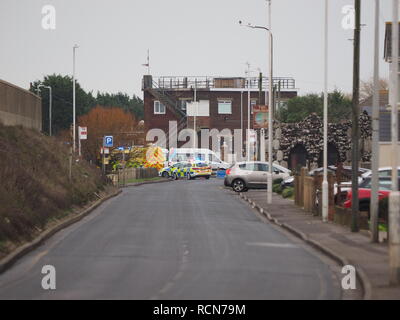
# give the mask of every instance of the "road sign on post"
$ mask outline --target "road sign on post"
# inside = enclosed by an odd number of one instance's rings
[[[103,141],[102,161],[103,174],[105,174],[105,152],[104,148],[109,148],[113,147],[113,136],[104,136]]]
[[[79,139],[82,140],[87,140],[87,127],[80,127],[79,125],[78,129],[79,133]]]
[[[266,105],[256,105],[254,106],[253,107],[253,115],[254,113],[253,120],[253,128],[256,129],[264,128],[264,129],[268,128],[268,117],[269,107]]]
[[[109,148],[113,147],[113,136],[104,136],[103,142],[103,146]]]
[[[81,140],[87,140],[87,127],[80,127],[79,125],[78,130],[78,135],[79,151],[79,156],[81,156]]]

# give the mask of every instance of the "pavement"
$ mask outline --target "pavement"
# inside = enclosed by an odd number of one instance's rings
[[[340,261],[353,265],[360,277],[357,281],[357,286],[365,286],[364,291],[366,299],[400,299],[400,287],[389,286],[388,265],[389,267],[387,243],[370,243],[369,232],[352,233],[349,228],[329,222],[324,224],[321,219],[306,212],[294,204],[294,200],[284,199],[280,195],[274,194],[272,204],[267,204],[267,195],[265,190],[250,190],[249,192],[241,194],[244,198],[261,211],[273,221],[301,237],[327,253],[334,256]]]
[[[121,194],[105,202],[80,221],[58,232],[43,244],[20,259],[9,269],[0,275],[0,299],[314,299],[336,299],[347,298],[340,286],[340,269],[336,263],[288,232],[282,230],[273,224],[263,222],[255,211],[236,194],[224,188],[221,179],[202,180],[193,181],[181,180],[166,183],[146,184],[138,187],[124,188]],[[56,290],[44,290],[41,285],[44,276],[41,272],[44,265],[54,266],[56,271]]]

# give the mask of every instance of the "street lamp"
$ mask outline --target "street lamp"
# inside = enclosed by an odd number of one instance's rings
[[[398,168],[399,163],[398,134],[399,90],[399,30],[398,26],[399,12],[399,0],[392,0],[392,12],[393,16],[392,29],[392,53],[390,79],[391,77],[391,92],[390,96],[391,114],[391,128],[392,150],[392,189],[389,198],[389,269],[390,285],[400,285],[400,195],[398,181]]]
[[[76,50],[79,46],[75,44],[73,47],[73,153],[75,153],[76,145],[76,94],[75,81],[76,83],[75,76],[75,52]]]
[[[380,5],[379,0],[375,0],[375,23],[374,46],[374,73],[373,77],[374,81],[373,90],[372,125],[372,153],[371,168],[372,172],[371,185],[371,196],[370,213],[371,221],[370,225],[371,237],[372,242],[379,243],[378,217],[379,215],[379,194],[378,196],[379,184],[378,170],[379,164],[379,27]]]
[[[327,146],[328,134],[328,0],[325,0],[325,16],[324,39],[324,95],[323,118],[323,171],[322,194],[322,220],[326,223],[328,220],[328,208],[329,204],[328,191],[327,168],[328,164]]]
[[[47,86],[39,84],[38,89],[43,88],[49,89],[49,136],[52,136],[52,90],[51,86]]]
[[[270,51],[269,60],[269,85],[268,94],[269,100],[268,105],[269,103],[268,132],[268,163],[269,163],[268,167],[269,169],[267,174],[268,182],[268,190],[267,188],[268,196],[267,201],[270,205],[272,202],[272,175],[273,171],[272,164],[273,161],[272,156],[272,148],[273,132],[272,109],[272,98],[273,76],[273,35],[270,28],[265,27],[261,26],[255,26],[249,23],[244,26],[255,29],[262,29],[266,30],[269,34],[269,47]],[[242,21],[239,21],[239,24],[242,25]],[[265,139],[262,136],[261,139]],[[271,13],[271,10],[268,11]]]

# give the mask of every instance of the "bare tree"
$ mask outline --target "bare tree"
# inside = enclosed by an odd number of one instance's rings
[[[373,86],[373,80],[372,78],[367,81],[361,81],[360,92],[360,101],[362,101],[372,96],[374,87]],[[380,78],[379,81],[379,90],[388,90],[389,86],[388,80],[383,78]]]

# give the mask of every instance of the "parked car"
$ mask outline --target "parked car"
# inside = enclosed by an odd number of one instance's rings
[[[239,192],[243,192],[249,189],[263,189],[267,188],[267,175],[269,168],[268,162],[254,161],[248,162],[239,162],[233,165],[226,170],[226,176],[224,182],[225,186],[231,186],[234,191]],[[273,179],[281,178],[285,178],[291,175],[291,171],[290,170],[277,164],[273,164]]]
[[[339,200],[345,199],[348,190],[351,190],[351,185],[352,185],[351,181],[345,181],[347,182],[342,182],[340,185],[340,196],[339,198],[338,191],[338,186],[335,182],[334,187],[335,203],[341,202]],[[359,174],[360,172],[358,179],[359,186],[361,186],[366,181],[365,183],[368,184],[372,175],[372,171],[368,169],[363,168],[359,168]],[[382,167],[377,170],[379,171],[378,172],[379,178],[391,177],[392,169],[392,167]],[[350,176],[351,174],[351,167],[346,167],[344,168],[348,168]],[[400,175],[400,166],[399,168],[399,177]]]
[[[392,173],[392,167],[382,167],[378,169],[379,177],[391,177]],[[362,175],[362,178],[367,178],[372,176],[372,172],[371,170],[367,170],[369,171],[365,173]],[[400,177],[400,167],[398,167],[398,174]]]
[[[342,169],[342,175],[344,176],[351,177],[352,173],[352,167],[350,166],[343,166]],[[314,169],[309,172],[308,175],[313,176],[320,174],[323,174],[323,167],[319,167],[319,168]],[[362,168],[358,168],[359,176],[367,175],[369,174],[371,170],[370,169]],[[327,167],[328,173],[332,173],[336,174],[338,169],[338,167],[333,165],[331,165]]]
[[[341,196],[345,195],[345,192],[351,189],[352,166],[343,166],[341,172],[342,178],[349,181],[344,181],[340,183],[340,194]],[[358,168],[358,184],[362,183],[364,175],[368,175],[371,170],[364,168]],[[338,194],[339,188],[336,182],[333,187],[334,189],[335,203],[339,203],[341,199]],[[323,167],[322,167],[311,170],[309,173],[310,176],[321,175],[323,174]],[[331,165],[327,167],[329,173],[337,174],[338,166]],[[318,197],[316,200],[318,206]]]
[[[184,174],[187,178],[189,180],[196,179],[194,178],[201,177],[205,177],[206,179],[210,179],[212,173],[212,169],[210,165],[210,164],[203,162],[195,162],[191,164],[191,166],[185,168]]]
[[[364,179],[362,183],[359,186],[358,194],[359,200],[359,211],[370,211],[371,186],[371,181],[372,181],[370,177]],[[378,199],[381,200],[384,198],[388,197],[391,191],[391,184],[392,182],[390,177],[379,177],[379,184]],[[346,208],[351,208],[352,204],[352,189],[347,190],[345,195],[346,197],[343,206]],[[399,182],[400,184],[400,177]]]
[[[282,190],[287,187],[294,187],[294,181],[295,177],[294,176],[290,176],[288,177],[283,179],[281,183],[281,186]]]
[[[164,168],[159,171],[159,176],[161,176],[167,178],[172,178],[177,179],[177,178],[186,176],[186,170],[184,169],[191,167],[191,164],[188,162],[178,162],[170,166]]]

